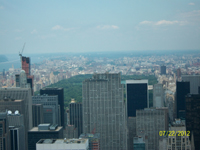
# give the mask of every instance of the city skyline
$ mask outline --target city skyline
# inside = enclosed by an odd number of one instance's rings
[[[102,1],[100,2],[88,0],[84,1],[61,1],[57,2],[53,1],[45,1],[23,2],[25,1],[11,2],[0,0],[0,27],[0,40],[2,41],[0,45],[0,54],[7,54],[18,53],[22,48],[24,43],[26,42],[25,53],[80,52],[115,51],[134,50],[199,50],[200,32],[199,20],[200,12],[200,2],[196,0],[190,1],[167,1],[165,2],[156,0],[152,1]]]

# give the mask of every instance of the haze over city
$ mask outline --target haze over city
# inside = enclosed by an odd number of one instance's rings
[[[1,0],[0,3],[0,54],[9,54],[18,53],[22,48],[24,43],[26,42],[26,48],[23,54],[30,53],[45,53],[68,52],[91,52],[114,51],[151,50],[198,50],[200,47],[199,40],[200,42],[200,3],[198,0],[190,1],[186,0],[170,1],[162,1],[158,0],[146,1],[133,1],[129,0],[125,1],[113,0],[108,1],[104,0],[98,1],[89,0],[69,1],[62,0],[58,1],[47,0],[43,1],[11,1]]]

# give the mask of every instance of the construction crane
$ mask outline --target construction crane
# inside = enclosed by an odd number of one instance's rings
[[[21,53],[19,51],[19,56],[22,57],[22,54],[24,50],[25,46],[26,43],[24,43]]]
[[[24,50],[25,46],[26,43],[24,43],[21,53],[19,52],[20,59],[21,63],[21,70],[22,68],[22,54]]]

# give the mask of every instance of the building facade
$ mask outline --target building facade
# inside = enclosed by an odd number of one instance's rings
[[[136,111],[137,109],[141,109],[148,108],[149,106],[149,102],[148,85],[148,80],[126,80],[126,91],[127,113],[128,117],[135,117],[136,115]]]
[[[61,125],[62,126],[64,127],[64,89],[62,88],[44,88],[40,90],[40,95],[47,94],[50,96],[53,95],[57,95],[58,97],[58,105],[60,105],[60,111]]]
[[[123,150],[127,149],[127,131],[126,116],[124,97],[124,87],[121,83],[121,77],[120,73],[116,74],[116,73],[111,74],[109,73],[105,73],[103,74],[94,74],[91,79],[87,79],[83,81],[82,90],[83,115],[83,133],[89,133],[93,132],[100,133],[100,138],[101,140],[100,145],[101,149],[108,150],[119,150],[123,149]]]
[[[32,107],[32,113],[33,117],[32,115],[33,121],[33,127],[36,127],[40,124],[44,123],[43,110],[43,105],[41,104],[33,104]]]
[[[185,82],[190,82],[190,94],[198,94],[198,88],[200,85],[200,75],[182,75],[182,80]]]
[[[164,66],[161,66],[160,71],[161,69],[161,75],[166,75],[166,66],[162,65]]]
[[[83,126],[82,107],[82,103],[76,103],[73,101],[71,101],[70,105],[69,103],[70,118],[70,125],[74,125],[78,130],[78,136],[83,133],[83,128],[82,130]]]
[[[59,124],[59,120],[58,103],[58,97],[57,95],[51,96],[50,96],[46,94],[38,96],[33,96],[32,99],[32,103],[35,104],[42,104],[43,106],[43,122],[46,123],[55,124]]]
[[[147,108],[143,110],[136,110],[136,134],[139,135],[141,130],[144,130],[146,135],[148,136],[148,150],[159,150],[159,139],[162,137],[159,135],[159,131],[167,131],[168,129],[168,108],[164,107],[162,108]]]
[[[164,107],[164,94],[163,85],[161,84],[155,84],[153,88],[153,107],[159,107],[157,108]]]
[[[190,94],[190,82],[178,82],[177,80],[176,85],[176,110],[177,118],[183,118],[181,119],[185,118],[185,97],[189,92]]]

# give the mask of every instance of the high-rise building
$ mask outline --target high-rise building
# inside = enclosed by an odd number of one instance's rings
[[[133,150],[133,140],[135,136],[136,138],[136,117],[128,117],[127,123],[128,129],[128,150]]]
[[[134,137],[133,142],[133,144],[134,150],[145,150],[145,142],[143,138],[141,137]]]
[[[52,131],[51,126],[50,124],[41,124],[37,127],[35,127],[28,131],[28,150],[36,150],[36,143],[41,139],[58,139],[63,138],[63,127],[59,126],[56,126]]]
[[[141,130],[144,130],[146,134],[149,138],[148,139],[148,150],[159,150],[159,140],[161,137],[159,134],[160,131],[167,131],[168,129],[168,108],[164,107],[162,108],[146,108],[143,110],[136,110],[136,134],[139,135]]]
[[[59,120],[58,115],[59,117],[58,108],[58,95],[50,96],[46,94],[43,95],[33,96],[32,97],[32,103],[35,104],[42,104],[43,106],[43,113],[44,123],[57,124],[59,124]]]
[[[180,78],[181,76],[181,69],[179,67],[177,70],[177,77]]]
[[[31,71],[30,66],[31,66],[30,59],[29,57],[22,56],[22,63],[21,61],[22,70],[24,70],[25,71],[27,76],[30,75],[31,72],[29,71]]]
[[[59,150],[57,149],[62,150],[88,150],[88,142],[89,144],[88,139],[41,139],[41,140],[37,142],[36,146],[37,150]]]
[[[33,104],[32,107],[32,113],[33,117],[32,115],[33,121],[33,127],[36,127],[40,124],[44,123],[43,110],[43,105],[41,104]]]
[[[11,111],[9,111],[8,116],[7,115],[9,125],[10,137],[10,144],[11,150],[25,150],[25,134],[24,119],[23,115],[20,114],[19,111],[15,111],[15,113],[11,113]]]
[[[89,150],[100,150],[100,134],[98,133],[93,134],[89,133],[84,133],[80,135],[80,138],[87,139],[89,140]]]
[[[135,117],[136,115],[136,111],[137,109],[141,109],[148,108],[149,106],[149,102],[148,85],[148,80],[126,80],[126,92],[127,92],[126,96],[127,102],[127,111],[128,117]]]
[[[200,85],[200,75],[182,75],[182,80],[185,82],[190,82],[190,94],[198,94],[198,88]]]
[[[65,127],[64,126],[64,89],[62,88],[44,88],[40,90],[40,95],[46,94],[51,95],[58,95],[58,103],[60,106],[60,110],[61,122],[61,126]]]
[[[63,137],[66,138],[78,138],[79,137],[78,134],[78,129],[74,127],[76,126],[73,125],[67,125],[63,131]]]
[[[176,119],[175,122],[174,121],[172,125],[169,130],[169,132],[170,130],[172,134],[170,135],[169,133],[167,145],[167,150],[174,150],[172,149],[177,150],[175,149],[184,150],[191,150],[191,145],[189,140],[189,136],[186,136],[190,134],[186,131],[186,127],[184,121],[179,120],[181,119]],[[186,133],[186,135],[184,134]]]
[[[124,94],[124,87],[121,83],[121,77],[120,73],[105,73],[103,74],[94,74],[91,79],[87,79],[83,81],[82,90],[83,115],[83,133],[100,133],[100,138],[101,140],[100,145],[101,149],[106,150],[119,150],[123,149],[123,150],[127,149],[127,130],[126,117],[127,117],[125,109]]]
[[[31,89],[29,88],[0,88],[0,98],[1,100],[5,98],[6,97],[10,99],[20,100],[24,100],[24,114],[21,111],[20,113],[24,115],[24,122],[25,129],[26,149],[28,149],[27,146],[27,134],[28,130],[32,128],[32,104]],[[16,107],[15,110],[12,111],[18,110]],[[12,110],[11,108],[10,110]]]
[[[0,112],[0,149],[3,150],[8,150],[10,149],[9,145],[10,147],[9,134],[8,123],[7,116],[7,112]]]
[[[190,135],[191,135],[193,134],[194,140],[195,150],[200,149],[200,95],[198,94],[188,94],[185,98],[186,104],[185,102],[186,106],[186,127],[187,131],[190,131]],[[190,140],[191,140],[191,136],[190,136]]]
[[[75,103],[74,99],[73,98],[70,104],[69,103],[70,118],[70,125],[74,125],[78,130],[78,136],[83,133],[83,128],[82,130],[83,126],[83,120],[82,115],[83,117],[82,112],[82,103]]]
[[[183,118],[181,119],[185,118],[185,97],[189,92],[190,94],[190,82],[178,82],[177,80],[176,85],[176,108],[177,118]]]
[[[161,75],[166,75],[166,66],[162,65],[160,69],[161,71]]]
[[[164,96],[163,85],[161,84],[155,84],[153,88],[153,107],[164,107]]]

